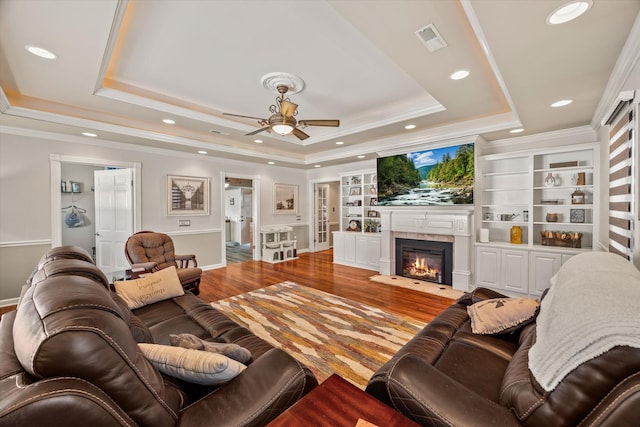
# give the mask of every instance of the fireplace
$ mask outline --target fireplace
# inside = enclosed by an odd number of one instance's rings
[[[395,242],[396,254],[395,258],[396,262],[396,275],[441,284],[452,285],[452,273],[453,245],[449,242],[396,238]]]

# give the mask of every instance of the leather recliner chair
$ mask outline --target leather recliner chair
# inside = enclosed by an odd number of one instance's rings
[[[141,231],[130,236],[125,245],[125,255],[132,268],[142,268],[147,272],[157,271],[172,266],[176,267],[179,279],[185,291],[190,291],[198,296],[202,271],[198,266],[195,254],[179,255],[175,254],[175,250],[173,240],[167,234],[148,231]]]

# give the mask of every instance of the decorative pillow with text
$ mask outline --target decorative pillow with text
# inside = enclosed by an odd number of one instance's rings
[[[528,298],[498,298],[481,301],[473,304],[467,307],[467,311],[471,321],[472,332],[476,334],[492,334],[512,332],[518,328],[523,326],[534,320],[537,314],[539,307],[538,301]]]
[[[184,295],[184,291],[177,274],[176,268],[172,266],[134,280],[118,281],[114,282],[114,286],[118,295],[125,300],[130,309],[135,309],[160,301],[179,296]]]

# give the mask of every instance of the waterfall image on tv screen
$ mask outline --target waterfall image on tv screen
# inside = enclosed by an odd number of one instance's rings
[[[474,170],[474,145],[468,144],[431,149],[399,155],[377,158],[378,206],[421,206],[444,205],[458,205],[473,204]]]

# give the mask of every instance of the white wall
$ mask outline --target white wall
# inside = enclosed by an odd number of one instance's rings
[[[224,214],[222,173],[255,176],[260,182],[259,220],[262,225],[288,224],[296,227],[299,247],[303,250],[308,247],[307,231],[308,225],[306,171],[302,170],[223,159],[199,155],[136,147],[107,141],[68,136],[63,137],[34,132],[34,136],[24,136],[4,127],[0,136],[0,304],[18,296],[22,285],[41,256],[51,245],[50,154],[123,162],[138,162],[142,164],[141,177],[141,193],[142,229],[165,232],[173,236],[177,252],[197,254],[199,265],[213,267],[224,265],[221,250],[224,243]],[[166,174],[210,177],[211,212],[209,216],[167,217]],[[273,185],[277,183],[298,184],[300,201],[298,215],[274,215],[273,210]],[[191,219],[191,227],[178,227],[178,219]]]

